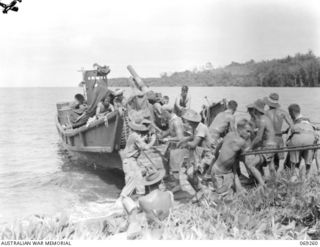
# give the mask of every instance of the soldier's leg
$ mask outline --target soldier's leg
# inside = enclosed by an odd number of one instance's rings
[[[273,157],[269,158],[268,162],[270,174],[271,177],[275,177],[277,173],[276,172],[275,164],[274,159],[274,154]]]
[[[310,170],[313,160],[315,156],[315,151],[313,150],[305,150],[302,154],[304,161],[305,161],[306,175],[307,177],[309,174]]]
[[[208,168],[206,173],[205,176],[206,179],[210,179],[211,178],[212,168],[219,155],[219,152],[222,146],[223,142],[222,138],[220,141],[218,141],[216,146],[215,147],[212,151],[213,156],[211,162],[211,163]]]
[[[261,174],[257,168],[257,166],[262,165],[264,161],[263,157],[260,155],[248,155],[250,156],[246,156],[245,161],[245,165],[247,169],[254,177],[257,181],[258,181],[259,185],[264,185],[264,180]]]
[[[143,182],[144,178],[143,177],[143,168],[139,166],[138,161],[137,161],[132,164],[133,168],[132,168],[134,173],[134,177],[136,186],[136,194],[139,195],[144,195],[145,193],[145,186]]]
[[[316,150],[314,156],[316,166],[317,172],[318,176],[319,175],[320,169],[319,164],[320,166],[319,154],[318,150]]]

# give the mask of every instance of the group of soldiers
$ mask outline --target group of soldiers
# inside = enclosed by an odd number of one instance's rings
[[[307,118],[302,115],[300,106],[292,103],[285,111],[281,107],[278,93],[273,93],[246,106],[247,112],[238,111],[238,103],[233,100],[228,101],[224,100],[221,108],[215,108],[217,104],[210,104],[199,113],[191,108],[191,99],[188,86],[182,86],[180,95],[174,100],[173,108],[169,103],[169,97],[152,91],[144,83],[131,66],[127,66],[132,77],[129,82],[133,94],[128,97],[124,97],[124,92],[120,90],[111,91],[104,82],[95,87],[96,81],[85,88],[91,102],[88,107],[82,95],[76,95],[73,115],[69,119],[70,124],[66,128],[75,128],[103,118],[107,124],[107,115],[116,110],[122,119],[123,129],[121,137],[120,153],[125,179],[125,185],[121,192],[118,202],[128,214],[129,225],[128,232],[141,229],[138,218],[143,215],[156,222],[167,217],[173,205],[175,198],[179,198],[179,192],[185,191],[191,196],[193,202],[207,201],[208,190],[215,197],[211,202],[232,196],[236,193],[245,192],[249,187],[257,186],[265,190],[267,178],[281,176],[281,171],[287,169],[306,178],[314,161],[319,172],[317,127]],[[166,152],[159,151],[164,145]]]
[[[172,186],[170,190],[174,192],[181,190],[182,177],[181,173],[185,174],[186,179],[195,191],[193,201],[199,201],[203,194],[204,189],[211,185],[211,189],[220,196],[240,192],[244,190],[243,184],[244,178],[264,188],[266,179],[270,176],[276,176],[285,168],[300,169],[303,175],[307,176],[314,159],[319,171],[316,149],[311,146],[317,144],[318,139],[316,127],[306,118],[301,113],[300,105],[292,104],[288,107],[288,112],[282,109],[279,103],[279,94],[273,93],[263,99],[259,99],[247,106],[248,117],[240,117],[236,119],[236,114],[238,105],[236,101],[232,100],[227,103],[227,109],[217,115],[209,126],[205,125],[200,114],[190,108],[190,98],[188,94],[188,88],[184,86],[181,92],[180,100],[176,100],[173,108],[166,106],[161,109],[162,116],[167,122],[168,127],[164,130],[154,131],[152,120],[146,118],[140,114],[135,114],[129,123],[131,133],[128,138],[122,157],[126,184],[131,183],[130,195],[134,194],[138,197],[145,196],[146,192],[146,179],[151,176],[156,176],[156,183],[160,183],[162,179]],[[159,142],[168,144],[169,149],[167,153],[169,164],[165,171],[154,170],[144,167],[139,161],[139,156]],[[310,149],[304,149],[286,152],[282,149],[292,147],[296,148],[310,146]],[[242,175],[240,163],[246,168],[247,176]],[[127,185],[122,194],[123,198],[129,195]],[[288,129],[283,130],[285,121]],[[287,135],[286,142],[283,135]],[[304,164],[300,166],[302,159]]]

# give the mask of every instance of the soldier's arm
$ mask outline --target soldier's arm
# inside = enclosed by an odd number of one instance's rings
[[[114,106],[110,103],[110,107],[109,105],[111,112],[115,111],[115,110]]]
[[[253,149],[261,142],[263,138],[263,134],[265,130],[266,126],[266,124],[264,120],[261,120],[260,128],[259,128],[255,138],[254,139],[251,144],[251,149]]]
[[[283,118],[290,128],[294,125],[293,124],[292,120],[287,112],[283,111],[282,114]]]
[[[193,135],[189,136],[187,136],[182,138],[178,143],[177,146],[179,147],[183,147],[185,143],[186,143],[193,140]]]
[[[171,141],[178,141],[183,140],[184,136],[184,132],[183,127],[180,126],[176,123],[174,123],[174,125],[176,136],[172,137],[169,137],[168,140]],[[170,135],[170,130],[165,130],[167,131],[162,131],[161,138],[164,138]]]
[[[155,111],[159,114],[161,114],[161,109],[162,111],[161,106],[159,103],[155,103],[154,106]]]
[[[164,138],[168,136],[169,136],[170,132],[169,130],[164,130],[166,131],[162,131],[161,134],[160,138]]]
[[[189,96],[187,96],[186,108],[188,108],[189,109],[191,105],[191,97]]]
[[[257,170],[256,165],[258,165],[260,161],[260,158],[258,156],[254,156],[250,155],[245,157],[245,165],[246,167],[257,180],[259,184],[260,185],[264,186],[264,181],[262,176],[258,169]]]
[[[182,108],[179,103],[179,98],[180,97],[176,98],[175,102],[175,106],[179,109],[181,110]]]
[[[192,148],[190,149],[195,149],[200,143],[202,139],[200,136],[195,136],[195,138],[191,141],[187,143],[187,147]]]
[[[236,164],[236,161],[235,163],[233,166],[234,179],[235,189],[237,193],[240,193],[244,191],[244,189],[241,184],[238,174],[236,171],[237,169],[235,168],[237,168],[235,164]]]
[[[144,138],[140,137],[140,136],[137,138],[135,143],[139,149],[143,150],[147,150],[149,149],[155,144],[156,138],[155,134],[152,134],[150,142],[148,143],[145,142]]]
[[[235,132],[236,128],[235,127],[235,118],[236,117],[232,116],[230,117],[228,123],[229,121],[230,131]]]

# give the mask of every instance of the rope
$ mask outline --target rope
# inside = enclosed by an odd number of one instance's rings
[[[266,154],[275,153],[280,153],[294,151],[298,151],[311,150],[320,149],[320,145],[319,144],[315,144],[313,145],[297,146],[280,148],[274,149],[268,149],[251,151],[245,152],[240,155],[244,156],[249,155]]]
[[[146,152],[135,143],[135,146],[141,151],[151,164],[154,169],[157,170],[156,167],[156,165],[147,154]]]

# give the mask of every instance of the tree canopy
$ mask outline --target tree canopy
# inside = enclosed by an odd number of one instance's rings
[[[253,60],[243,63],[232,62],[228,65],[222,68],[213,68],[212,64],[209,62],[200,69],[187,70],[182,72],[175,72],[171,74],[165,73],[161,73],[161,77],[157,78],[144,78],[145,82],[150,86],[179,86],[183,85],[196,86],[242,86],[285,87],[316,87],[320,86],[320,59],[314,55],[312,51],[310,51],[305,54],[298,53],[294,56],[288,56],[284,58],[258,62]],[[110,80],[110,86],[128,86],[128,78],[115,78]]]

